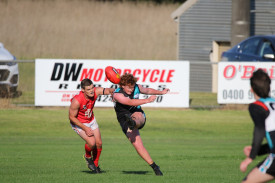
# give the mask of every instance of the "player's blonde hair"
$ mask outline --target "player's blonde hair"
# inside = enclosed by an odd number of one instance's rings
[[[126,74],[122,75],[119,83],[120,87],[123,86],[131,85],[131,86],[136,84],[137,80],[137,77],[136,79],[133,75],[129,73],[124,73]]]

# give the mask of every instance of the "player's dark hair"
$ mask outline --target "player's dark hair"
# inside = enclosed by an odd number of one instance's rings
[[[267,73],[263,70],[261,69],[257,69],[259,70],[255,71],[250,79],[250,84],[253,90],[258,96],[262,98],[266,98],[269,97],[270,88],[271,80]]]
[[[120,86],[133,85],[135,85],[137,81],[137,77],[136,79],[132,74],[126,73],[123,75],[122,74],[119,84]]]
[[[86,86],[89,86],[94,83],[89,79],[85,78],[87,79],[83,79],[81,82],[81,84],[80,84],[82,89],[85,89]]]

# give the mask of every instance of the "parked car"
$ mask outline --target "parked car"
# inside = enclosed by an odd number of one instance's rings
[[[222,57],[221,60],[224,61],[260,61],[264,62],[271,61],[275,61],[274,54],[275,56],[275,35],[264,35],[260,36],[254,36],[250,37],[238,44],[232,48],[222,53]]]
[[[18,64],[13,60],[16,60],[15,56],[14,56],[6,49],[5,49],[3,44],[1,42],[0,44],[0,60],[11,61],[9,62],[0,62],[0,97],[9,97],[13,95],[13,94],[17,92],[17,89],[19,81],[19,75]]]

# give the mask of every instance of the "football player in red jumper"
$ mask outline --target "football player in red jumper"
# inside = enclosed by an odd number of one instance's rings
[[[71,103],[69,110],[69,117],[72,128],[85,142],[85,153],[84,157],[87,163],[90,170],[95,173],[101,173],[100,169],[98,165],[99,158],[102,150],[102,141],[100,131],[94,115],[93,110],[96,100],[99,95],[109,95],[113,93],[115,89],[111,88],[94,87],[93,82],[89,79],[83,79],[81,82],[81,89],[80,93],[72,98]]]

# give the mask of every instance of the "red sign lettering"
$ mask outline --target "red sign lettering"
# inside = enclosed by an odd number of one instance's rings
[[[146,79],[149,74],[149,73],[151,70],[150,69],[146,72],[145,68],[143,71],[143,78],[142,82],[145,82]]]
[[[173,72],[175,72],[175,70],[169,70],[166,82],[169,83],[173,81],[171,80],[173,76]]]
[[[155,69],[155,70],[152,71],[150,79],[150,82],[156,82],[157,81],[157,77],[154,76],[156,72],[157,76],[158,75],[160,71]]]
[[[274,70],[275,66],[272,66],[272,68],[270,68],[269,72],[270,70],[270,78],[273,79],[275,78],[274,74]]]
[[[255,66],[243,66],[244,70],[243,74],[241,78],[243,79],[247,79],[251,78],[253,73],[255,69]]]
[[[133,75],[139,80],[139,78],[140,77],[136,76],[141,74],[141,70],[140,69],[136,69],[133,71]]]
[[[91,79],[93,74],[94,69],[89,69],[89,72],[88,69],[83,69],[82,74],[80,80],[81,81],[86,78],[87,78]]]
[[[162,83],[171,83],[174,76],[174,74],[175,70],[170,70],[162,69],[164,70],[156,69],[152,69],[154,70],[148,69],[137,69],[133,70],[129,69],[125,68],[127,69],[117,69],[117,70],[119,74],[123,73],[123,74],[127,73],[131,73],[139,80],[141,80],[141,82],[151,82],[153,83],[157,82]],[[88,68],[84,68],[82,71],[81,75],[80,80],[81,81],[86,78],[90,79],[95,82],[99,82],[103,80],[105,82],[107,82],[107,79],[105,74],[104,69],[98,68],[100,69]]]
[[[102,77],[103,73],[103,69],[97,69],[95,73],[94,79],[92,79],[96,82],[100,81]]]
[[[235,75],[236,71],[236,69],[234,65],[229,65],[225,67],[223,74],[224,77],[228,79],[232,79]],[[231,73],[231,74],[228,73],[232,72]]]

